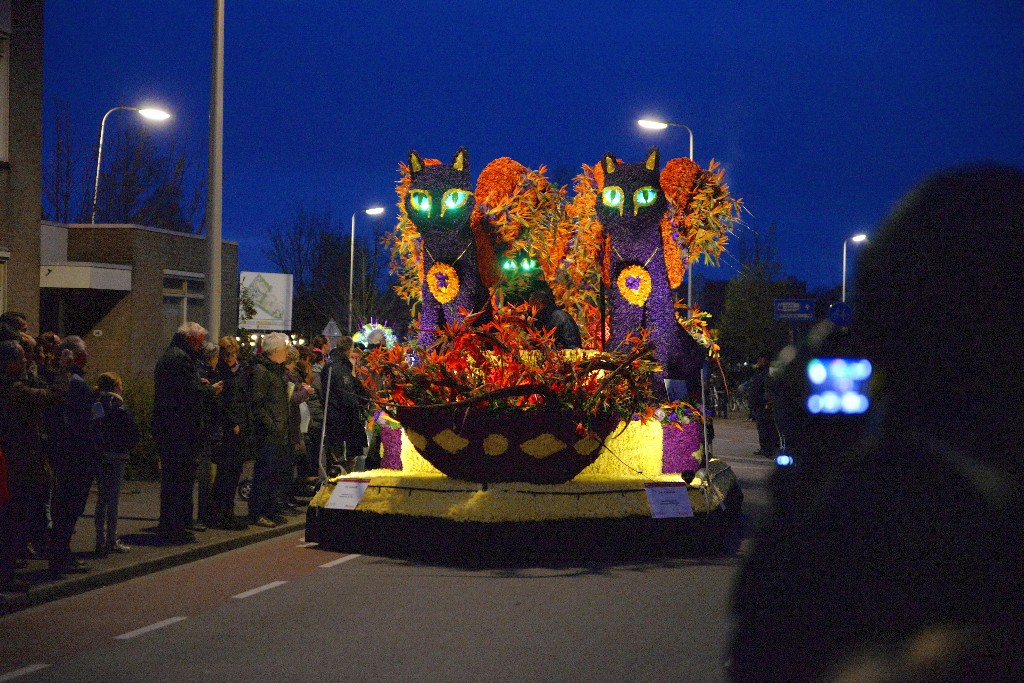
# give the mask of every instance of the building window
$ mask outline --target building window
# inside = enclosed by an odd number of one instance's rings
[[[180,325],[187,321],[193,321],[204,325],[206,316],[205,307],[205,288],[203,280],[194,276],[165,276],[163,286],[163,326],[164,338],[170,340]]]

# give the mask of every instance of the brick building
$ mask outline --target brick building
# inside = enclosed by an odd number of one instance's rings
[[[205,237],[143,226],[114,224],[80,224],[66,225],[44,222],[41,226],[42,251],[37,283],[41,289],[40,329],[84,336],[89,346],[91,370],[119,372],[123,377],[151,377],[155,364],[178,326],[187,319],[206,324],[205,293],[206,248]],[[221,334],[233,334],[237,331],[238,293],[238,244],[226,241],[222,244]]]
[[[29,319],[30,329],[36,329],[39,309],[39,287],[41,192],[42,109],[43,89],[43,0],[20,0],[12,4],[9,0],[0,0],[0,311],[13,310],[24,312]]]

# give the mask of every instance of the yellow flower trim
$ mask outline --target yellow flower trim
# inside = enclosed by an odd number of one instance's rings
[[[428,446],[428,441],[427,437],[410,429],[404,429],[404,435],[415,448],[419,450],[425,450]]]
[[[587,456],[600,446],[601,442],[591,437],[587,437],[577,442],[573,447],[578,454],[583,456]]]
[[[470,441],[454,432],[449,428],[434,436],[433,441],[440,447],[449,453],[454,454],[468,446]]]
[[[509,446],[509,442],[507,438],[500,434],[489,434],[483,441],[483,448],[485,453],[490,456],[498,456],[504,454],[507,450]]]
[[[458,275],[454,267],[444,263],[433,263],[426,276],[429,289],[439,303],[446,304],[453,300],[459,293],[460,283]]]
[[[567,445],[556,437],[550,434],[546,433],[525,442],[520,445],[521,450],[528,455],[535,458],[540,459],[548,457],[565,449]]]
[[[651,292],[652,282],[650,274],[644,267],[637,265],[630,265],[621,271],[616,282],[618,289],[626,301],[636,306],[644,306]]]

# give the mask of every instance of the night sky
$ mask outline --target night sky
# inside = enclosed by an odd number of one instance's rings
[[[687,125],[695,132],[695,160],[705,168],[712,157],[723,164],[732,193],[744,199],[747,226],[761,230],[775,222],[782,271],[816,287],[839,285],[843,238],[874,228],[908,189],[930,173],[950,166],[990,161],[1024,167],[1024,4],[1019,1],[799,3],[606,1],[529,3],[480,0],[394,3],[316,0],[226,1],[223,235],[239,242],[242,270],[275,270],[262,255],[266,230],[300,203],[311,209],[328,208],[347,225],[353,211],[379,204],[389,207],[384,219],[393,225],[397,168],[411,149],[448,162],[460,144],[468,147],[473,178],[492,159],[507,155],[532,168],[546,164],[550,177],[571,176],[609,150],[630,163],[658,144],[663,160],[688,154],[688,136],[682,128],[653,133],[636,127],[636,118],[656,116]],[[159,139],[185,141],[200,166],[206,163],[213,2],[201,0],[48,0],[45,15],[44,160],[53,146],[53,100],[67,100],[76,139],[95,146],[103,113],[112,106],[152,104],[167,108],[175,118],[153,127]],[[108,119],[108,137],[120,126],[149,125],[124,111]],[[735,273],[735,259],[726,259],[721,268],[699,270],[708,277],[727,278]],[[360,231],[374,219],[359,217]]]

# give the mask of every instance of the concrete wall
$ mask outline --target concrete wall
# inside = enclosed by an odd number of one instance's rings
[[[206,268],[205,237],[134,225],[78,224],[69,226],[68,260],[75,262],[110,263],[130,265],[132,269],[132,292],[116,300],[110,310],[89,332],[87,339],[90,349],[92,373],[113,370],[125,377],[151,377],[156,363],[170,341],[163,333],[163,286],[165,271],[204,272]],[[238,244],[225,241],[222,246],[222,270],[221,335],[234,334],[237,329],[238,291]]]
[[[28,316],[30,332],[37,332],[39,305],[39,253],[40,249],[42,121],[43,75],[43,0],[18,0],[11,7],[11,33],[9,45],[9,158],[0,164],[0,251],[11,252],[7,267],[6,309],[23,312]]]

